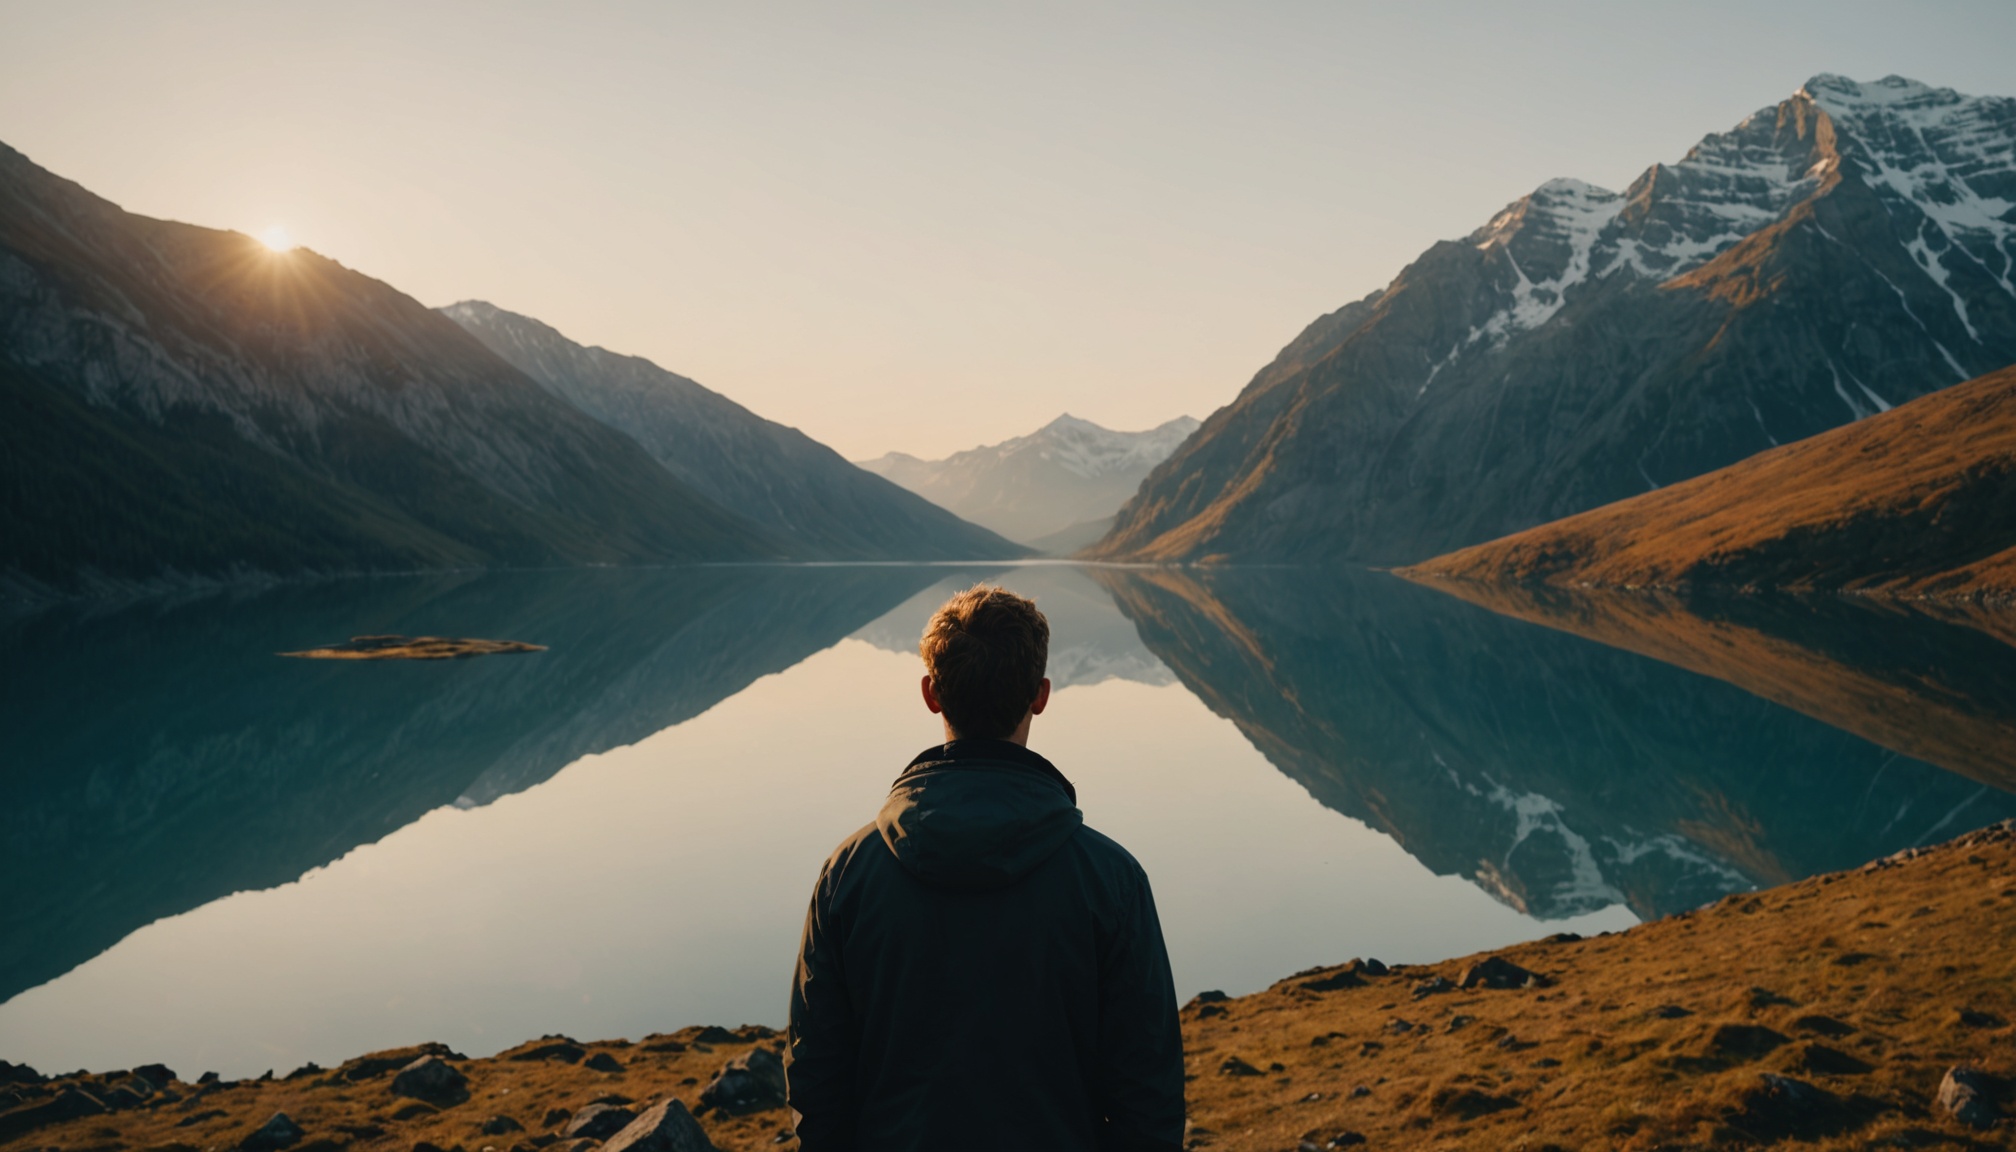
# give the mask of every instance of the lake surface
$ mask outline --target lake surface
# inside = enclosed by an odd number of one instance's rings
[[[254,1075],[430,1039],[478,1056],[545,1033],[627,1038],[695,1023],[781,1023],[797,934],[814,875],[835,843],[873,817],[892,777],[939,733],[917,699],[915,637],[950,590],[987,577],[1034,596],[1052,619],[1054,698],[1031,742],[1076,782],[1087,821],[1129,846],[1153,879],[1182,997],[1209,987],[1246,993],[1304,967],[1352,957],[1429,961],[1560,931],[1609,931],[1748,889],[1840,868],[2016,815],[2016,651],[1992,625],[1840,606],[1697,605],[1635,633],[1529,623],[1376,573],[1329,570],[1133,570],[994,565],[616,570],[363,580],[100,608],[62,608],[0,622],[0,1056],[52,1071],[164,1061],[184,1074]],[[384,631],[543,643],[543,653],[424,664],[293,661],[274,654]]]

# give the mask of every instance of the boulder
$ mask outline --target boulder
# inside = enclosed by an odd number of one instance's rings
[[[305,1134],[298,1124],[283,1112],[276,1112],[260,1127],[242,1139],[238,1146],[244,1152],[275,1152],[299,1142]]]
[[[437,1055],[426,1055],[401,1068],[390,1084],[391,1093],[438,1105],[458,1103],[468,1098],[468,1079],[462,1072]]]
[[[0,1084],[27,1084],[31,1085],[43,1083],[46,1078],[33,1068],[25,1064],[15,1064],[0,1058]]]
[[[427,1042],[419,1045],[382,1051],[351,1059],[343,1063],[334,1073],[335,1078],[356,1082],[374,1078],[385,1073],[404,1068],[423,1056],[435,1056],[451,1060],[467,1059],[439,1042]],[[215,1082],[215,1073],[205,1073],[199,1084]]]
[[[1461,988],[1513,989],[1532,986],[1536,987],[1546,983],[1545,978],[1499,956],[1491,956],[1465,967],[1457,982]]]
[[[624,1070],[622,1064],[608,1052],[597,1052],[580,1063],[582,1067],[606,1073],[619,1073]]]
[[[159,1063],[141,1065],[133,1070],[133,1075],[146,1081],[157,1091],[166,1088],[178,1079],[174,1071]]]
[[[784,1106],[786,1102],[786,1084],[783,1063],[777,1054],[765,1048],[755,1048],[724,1063],[700,1095],[700,1103],[705,1107],[718,1109],[731,1115],[740,1115]]]
[[[568,1109],[555,1107],[548,1110],[542,1119],[541,1126],[547,1129],[554,1129],[568,1121],[572,1115],[572,1111]]]
[[[590,1104],[576,1112],[561,1133],[564,1139],[586,1139],[605,1140],[619,1132],[636,1119],[636,1113],[618,1105],[606,1104]]]
[[[103,1114],[108,1110],[103,1103],[91,1095],[73,1088],[66,1088],[53,1098],[43,1103],[24,1108],[18,1108],[0,1115],[0,1143],[4,1143],[22,1134],[47,1125],[86,1116]]]
[[[1221,1063],[1218,1070],[1219,1074],[1223,1076],[1242,1077],[1257,1077],[1265,1074],[1258,1068],[1235,1055],[1226,1057]]]
[[[480,1131],[487,1135],[503,1135],[524,1131],[523,1125],[515,1119],[506,1115],[499,1114],[489,1117],[480,1124]]]
[[[652,1107],[617,1133],[603,1145],[602,1152],[718,1152],[697,1122],[679,1099],[670,1098]]]
[[[532,1046],[519,1051],[509,1053],[506,1058],[513,1061],[558,1061],[566,1063],[578,1063],[586,1054],[586,1050],[565,1037],[554,1037],[541,1042],[534,1042]]]
[[[1993,1127],[2000,1115],[1990,1100],[1987,1078],[1977,1070],[1964,1066],[1954,1066],[1947,1071],[1938,1089],[1937,1101],[1941,1109],[1961,1123],[1977,1129]]]

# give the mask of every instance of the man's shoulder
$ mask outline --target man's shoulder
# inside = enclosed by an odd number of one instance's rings
[[[1087,825],[1081,825],[1074,836],[1073,844],[1076,849],[1107,872],[1145,881],[1147,874],[1136,858],[1126,848],[1110,837]]]

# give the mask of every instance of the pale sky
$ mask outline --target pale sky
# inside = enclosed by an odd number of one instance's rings
[[[134,212],[255,233],[280,225],[297,241],[436,305],[476,296],[547,321],[575,339],[649,357],[858,458],[898,449],[929,457],[1027,432],[1063,411],[1126,430],[1216,410],[1312,318],[1379,287],[1436,239],[1459,237],[1547,178],[1571,175],[1614,188],[1827,70],[1869,80],[1893,72],[1972,93],[2016,95],[2016,3],[1242,3],[894,3],[134,2],[0,0],[0,140]]]

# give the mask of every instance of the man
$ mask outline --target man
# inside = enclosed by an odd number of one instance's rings
[[[791,1003],[787,1063],[789,1092],[802,1152],[1065,1152],[1179,1148],[1184,1124],[1181,1039],[1167,955],[1145,872],[1122,847],[1084,825],[1070,781],[1027,745],[1031,723],[1049,701],[1047,621],[1032,602],[997,587],[978,586],[954,596],[934,614],[922,638],[924,704],[943,718],[946,743],[919,754],[899,776],[877,820],[843,842],[822,869],[804,928]]]

